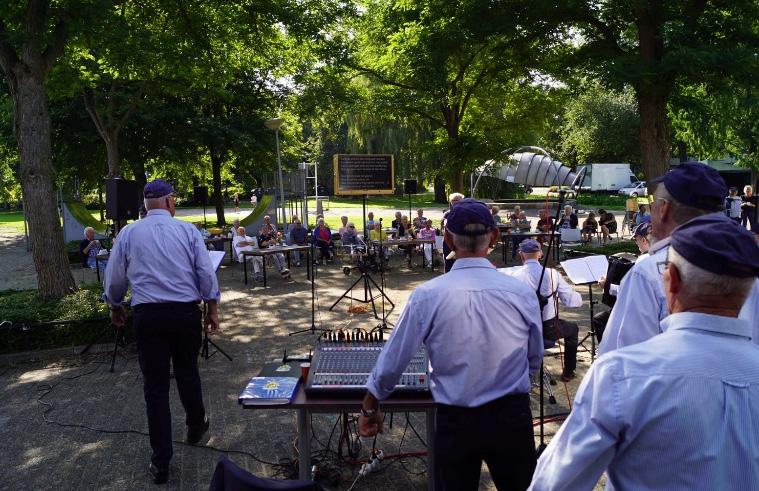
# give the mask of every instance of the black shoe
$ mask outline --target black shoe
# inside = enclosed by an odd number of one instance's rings
[[[570,371],[564,370],[561,375],[561,380],[564,382],[569,382],[570,380],[575,378],[575,374],[574,371]]]
[[[197,444],[208,430],[210,425],[207,415],[203,417],[204,419],[203,423],[197,426],[188,426],[187,436],[186,440],[188,444],[193,445]]]
[[[152,462],[149,466],[148,471],[151,476],[154,483],[157,484],[165,484],[168,480],[168,467],[164,468],[160,468],[154,464]]]

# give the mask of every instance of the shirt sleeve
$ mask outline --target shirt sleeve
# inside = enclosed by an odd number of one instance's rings
[[[601,342],[599,346],[599,354],[607,353],[616,349],[642,342],[660,333],[659,323],[667,309],[665,300],[661,297],[662,286],[652,281],[643,274],[639,268],[635,267],[624,277],[620,285],[616,301],[611,313]]]
[[[527,296],[525,300],[523,318],[525,323],[528,327],[528,361],[531,374],[539,370],[543,360],[544,344],[540,307],[535,293]]]
[[[581,383],[570,414],[539,459],[529,490],[534,491],[551,490],[551,491],[584,489],[589,490],[593,489],[604,470],[608,467],[615,455],[617,444],[623,435],[626,424],[623,417],[619,414],[619,396],[620,388],[615,385],[614,366],[606,360],[598,359]]]
[[[191,234],[192,240],[192,246],[194,257],[195,269],[198,285],[198,290],[203,301],[213,301],[218,302],[220,299],[220,293],[216,273],[213,268],[209,255],[202,237],[199,233]]]
[[[558,295],[561,303],[570,308],[576,308],[582,306],[582,296],[570,285],[566,281],[558,272],[554,272],[558,280]]]
[[[413,292],[407,304],[399,317],[397,324],[379,356],[378,360],[367,381],[367,389],[379,400],[384,400],[392,393],[403,371],[421,346],[429,331],[429,323],[423,320],[430,318],[420,312],[421,308]]]
[[[124,300],[128,287],[127,269],[128,263],[125,250],[128,243],[128,236],[122,231],[111,252],[104,274],[104,289],[103,300],[110,305],[115,305],[119,304]]]

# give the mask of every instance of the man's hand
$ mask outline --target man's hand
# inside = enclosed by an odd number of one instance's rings
[[[358,422],[360,435],[364,437],[371,437],[383,432],[383,420],[384,418],[381,410],[378,409],[372,417],[368,417],[360,416]]]
[[[110,318],[112,323],[117,327],[124,327],[126,320],[126,311],[122,305],[116,306],[109,306],[110,312]]]
[[[217,333],[220,329],[219,319],[218,318],[217,303],[210,301],[206,303],[208,310],[204,318],[204,328],[206,332],[213,333]]]

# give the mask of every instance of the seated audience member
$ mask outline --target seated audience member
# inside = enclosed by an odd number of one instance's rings
[[[365,246],[358,235],[356,228],[353,222],[347,222],[345,229],[345,232],[341,236],[341,244],[344,249],[346,253],[353,253],[359,250],[363,250]]]
[[[394,220],[391,223],[391,228],[395,229],[394,238],[398,238],[404,235],[404,231],[402,221],[402,214],[400,211],[396,211]]]
[[[543,338],[554,341],[560,338],[564,339],[564,366],[561,376],[562,381],[568,381],[573,378],[576,367],[579,328],[577,323],[571,322],[558,318],[555,300],[556,296],[560,302],[570,308],[576,308],[582,306],[582,296],[572,288],[557,271],[551,268],[547,268],[540,287],[540,294],[548,300],[542,311],[543,327]],[[538,291],[538,286],[543,268],[539,261],[543,257],[542,247],[536,240],[526,239],[520,243],[519,252],[523,265],[514,276],[528,284],[534,291]]]
[[[610,234],[616,233],[617,227],[616,219],[612,213],[608,212],[604,209],[598,209],[599,217],[599,223],[602,234],[602,245],[605,245],[610,239]]]
[[[261,233],[258,238],[259,247],[263,249],[277,245],[278,242],[276,228],[273,234],[271,232],[271,227],[267,228],[265,225],[261,230]],[[274,263],[277,270],[283,278],[288,278],[291,276],[291,272],[286,268],[286,260],[283,253],[280,252],[269,255]]]
[[[79,244],[79,253],[83,266],[94,270],[97,267],[103,269],[108,262],[104,260],[99,260],[99,265],[96,266],[97,255],[102,249],[100,241],[95,238],[95,230],[91,227],[86,227],[84,230],[84,239],[81,240]]]
[[[240,226],[240,220],[237,218],[235,218],[232,223],[232,225],[230,229],[230,237],[234,237],[237,233],[237,231]]]
[[[564,229],[576,229],[578,225],[578,218],[569,204],[564,207],[564,213],[559,222],[557,227],[559,230]]]
[[[517,204],[509,218],[509,222],[512,227],[512,232],[521,232],[529,229],[529,222],[524,211],[522,211],[521,207]],[[523,238],[520,237],[511,237],[512,249],[512,259],[516,257],[519,244]]]
[[[320,257],[318,261],[315,257],[314,260],[315,263],[326,261],[328,263],[332,263],[332,254],[333,244],[331,230],[327,227],[323,218],[319,218],[317,221],[317,227],[313,230],[312,237],[312,243],[320,250]]]
[[[428,267],[432,268],[433,264],[432,259],[432,252],[435,247],[436,231],[432,226],[432,220],[427,220],[425,226],[419,230],[418,234],[417,234],[420,239],[427,240],[431,240],[434,242],[430,244],[422,244],[422,247],[426,262],[427,266]]]
[[[399,231],[399,238],[402,238],[410,240],[414,239],[416,237],[416,233],[413,227],[409,221],[408,216],[404,215],[401,218],[401,224],[402,228]],[[403,250],[406,258],[408,267],[411,268],[412,264],[411,260],[412,258],[412,254],[415,249],[415,245],[398,245],[399,249]]]
[[[348,217],[346,216],[342,216],[340,217],[341,221],[341,225],[338,230],[338,234],[342,237],[342,235],[346,232],[348,221]]]
[[[237,227],[235,235],[233,239],[233,249],[236,253],[238,262],[242,262],[246,259],[253,264],[254,277],[255,281],[262,281],[263,277],[262,275],[263,257],[257,256],[249,256],[245,257],[242,252],[247,251],[251,251],[259,248],[258,239],[254,237],[247,236],[246,231],[244,227]]]
[[[538,211],[538,220],[535,231],[538,232],[547,233],[551,231],[551,222],[547,216],[545,208]],[[538,235],[536,239],[541,245],[547,240],[546,236]],[[521,239],[517,238],[517,248]]]
[[[590,242],[593,235],[597,233],[598,227],[598,222],[595,217],[595,213],[590,212],[587,217],[583,224],[581,232],[582,236],[582,240],[586,242]]]
[[[648,211],[648,206],[642,203],[639,207],[639,211],[634,215],[634,219],[635,225],[639,225],[642,223],[651,221],[651,217]]]
[[[368,212],[366,222],[366,229],[364,233],[364,237],[368,237],[370,233],[374,228],[375,223],[374,216],[373,212]]]
[[[502,218],[499,214],[500,208],[496,205],[491,206],[491,211],[494,221],[496,224],[501,223],[502,219]]]
[[[259,235],[264,235],[276,237],[277,229],[272,223],[271,225],[270,216],[266,214],[263,219],[263,224],[259,233]]]
[[[729,195],[725,199],[725,214],[730,218],[739,223],[740,223],[741,219],[741,206],[742,202],[741,197],[737,195],[738,191],[738,188],[733,186],[729,188]]]
[[[383,243],[382,250],[385,255],[385,257],[389,257],[391,254],[390,250],[385,244],[388,240],[388,236],[384,230],[382,230],[381,224],[378,220],[374,224],[374,229],[370,233],[370,240],[373,242],[379,242]]]
[[[658,265],[669,315],[660,321],[659,333],[647,340],[606,352],[590,367],[577,393],[570,414],[539,459],[529,490],[592,490],[605,471],[607,489],[630,490],[656,489],[679,490],[759,490],[759,443],[756,438],[759,427],[755,409],[759,406],[759,350],[752,340],[754,324],[739,316],[759,275],[759,248],[750,234],[721,213],[710,213],[687,220],[671,232],[666,260]]]
[[[425,225],[428,219],[424,217],[424,210],[422,209],[418,209],[417,211],[417,215],[413,220],[412,224],[416,230],[420,230],[420,229],[424,228]]]
[[[302,224],[300,220],[297,216],[293,216],[293,220],[289,227],[288,242],[289,245],[308,245],[308,236],[307,238],[308,231]],[[296,267],[301,267],[301,253],[298,251],[293,251]]]

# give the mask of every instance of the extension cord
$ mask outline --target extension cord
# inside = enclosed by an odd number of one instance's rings
[[[359,476],[364,477],[371,473],[376,471],[379,469],[380,463],[384,456],[384,455],[381,449],[377,449],[370,458],[369,462],[362,464],[361,468],[359,472]]]

